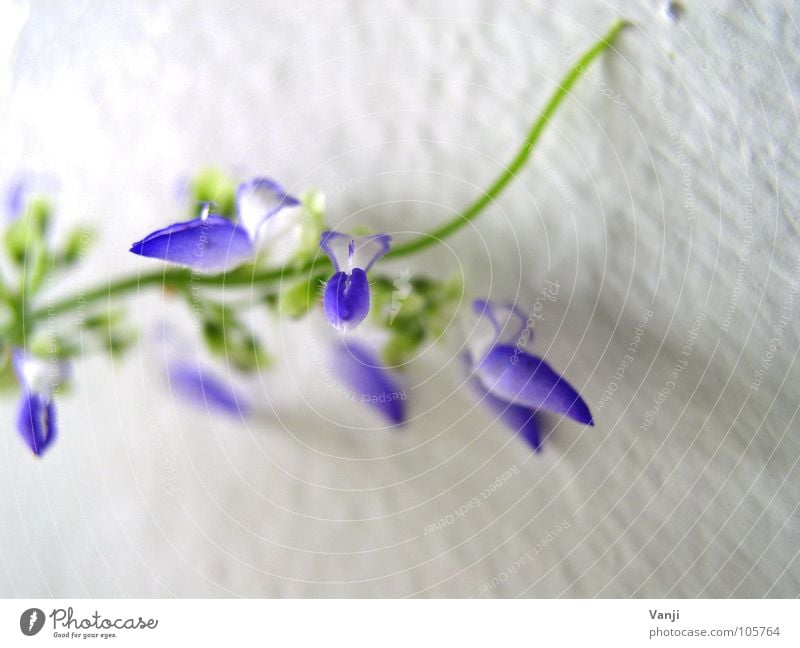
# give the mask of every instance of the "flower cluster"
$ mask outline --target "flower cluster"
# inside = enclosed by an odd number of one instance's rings
[[[401,378],[386,362],[401,366],[410,360],[423,340],[433,334],[440,337],[463,296],[463,285],[412,276],[407,267],[398,278],[383,274],[371,279],[368,273],[391,251],[392,238],[389,234],[352,235],[324,228],[323,201],[319,194],[307,194],[301,199],[292,196],[276,181],[262,176],[233,187],[206,173],[206,184],[197,185],[193,194],[197,207],[192,218],[155,230],[131,246],[132,253],[191,270],[208,279],[228,276],[245,264],[252,264],[251,274],[257,272],[260,250],[271,243],[268,224],[281,210],[296,208],[288,222],[306,230],[293,240],[314,239],[317,244],[298,251],[294,265],[308,275],[267,301],[294,317],[308,314],[319,299],[321,313],[341,338],[331,343],[328,357],[339,380],[359,397],[353,399],[373,407],[391,426],[403,426],[408,420],[408,402]],[[590,411],[575,389],[543,360],[513,345],[525,332],[526,319],[516,306],[475,300],[474,312],[491,324],[492,336],[476,351],[466,353],[467,381],[477,401],[539,452],[542,442],[538,412],[546,410],[592,426]],[[22,393],[16,426],[29,448],[38,456],[51,446],[57,433],[54,394],[69,375],[68,353],[43,353],[26,348],[24,343],[11,347],[12,366]],[[208,407],[240,418],[255,410],[250,398],[197,360],[181,357],[168,361],[165,372],[172,392]],[[229,307],[192,293],[192,300],[203,299],[203,332],[208,348],[242,371],[259,369],[267,362],[257,337]],[[122,350],[125,337],[117,330],[118,314],[97,312],[83,319],[85,329],[106,332],[105,344],[111,351]],[[42,206],[29,209],[25,218],[38,222],[39,238],[28,237],[18,245],[19,264],[25,267],[46,236]],[[371,321],[390,333],[381,360],[370,346],[355,339],[356,331],[371,316]],[[210,177],[217,191],[212,197],[206,185]],[[224,206],[217,212],[213,196]]]
[[[212,355],[221,356],[237,372],[261,371],[270,359],[263,342],[235,301],[220,301],[215,289],[243,287],[251,293],[250,308],[272,308],[280,317],[295,318],[321,315],[331,326],[330,359],[340,382],[383,416],[392,428],[406,424],[410,407],[398,368],[418,359],[426,341],[435,342],[451,329],[466,290],[459,280],[435,280],[413,272],[413,264],[395,270],[386,261],[409,256],[437,244],[461,229],[486,209],[521,170],[560,105],[591,62],[610,47],[626,22],[619,21],[581,57],[556,87],[545,109],[535,118],[517,153],[496,179],[462,211],[429,232],[397,246],[386,233],[342,233],[325,226],[323,195],[310,191],[296,198],[270,177],[258,177],[237,186],[226,174],[209,169],[190,182],[191,217],[151,232],[130,246],[131,253],[174,266],[108,281],[95,288],[36,307],[45,279],[49,285],[82,260],[93,237],[87,227],[76,228],[57,244],[52,241],[50,204],[34,194],[44,187],[49,194],[54,185],[34,176],[21,176],[10,188],[5,202],[8,219],[3,238],[7,260],[0,264],[0,388],[14,385],[22,392],[15,425],[26,445],[37,457],[51,447],[58,434],[55,399],[69,379],[70,360],[94,348],[117,356],[136,340],[122,306],[111,299],[150,284],[184,299],[200,321],[204,344]],[[481,345],[467,340],[466,380],[479,403],[539,452],[543,438],[539,414],[543,410],[593,426],[592,414],[575,388],[543,359],[528,352],[518,341],[532,338],[517,306],[475,300],[474,313],[489,324],[492,332]],[[202,362],[179,354],[167,361],[166,374],[172,391],[233,416],[248,416],[258,404]],[[383,329],[385,344],[380,353],[357,337],[366,321]],[[276,221],[293,229],[291,241],[282,238]],[[58,318],[70,311],[77,316],[71,324]]]
[[[575,389],[543,360],[510,343],[524,332],[526,319],[515,306],[499,306],[484,300],[475,300],[474,305],[477,314],[488,319],[495,331],[491,341],[474,359],[468,353],[469,383],[480,402],[538,452],[542,441],[537,413],[543,410],[567,416],[583,424],[594,424],[588,408]],[[236,217],[230,220],[210,213],[210,205],[204,204],[199,218],[175,224],[150,234],[132,247],[132,252],[206,272],[225,272],[254,259],[265,223],[282,208],[302,205],[301,201],[287,194],[279,183],[267,178],[258,178],[238,186],[235,196]],[[330,260],[334,272],[325,282],[322,298],[322,310],[329,324],[342,335],[350,334],[366,320],[372,305],[369,271],[391,249],[391,236],[387,234],[356,236],[326,229],[320,235],[319,248]],[[401,425],[406,422],[406,398],[395,377],[364,344],[347,339],[334,345],[331,357],[339,377],[361,396],[360,400],[377,408],[390,424]],[[227,390],[202,375],[199,368],[183,366],[170,372],[180,391],[227,411],[243,412],[240,402]],[[391,314],[389,325],[405,323],[396,308]]]
[[[39,195],[42,186],[52,191],[52,181],[29,175],[14,182],[7,193],[5,203],[8,222],[3,240],[7,261],[3,266],[8,272],[0,282],[0,318],[5,324],[0,337],[0,387],[17,385],[21,392],[16,418],[16,427],[24,442],[35,455],[40,456],[54,443],[58,433],[55,397],[69,379],[70,365],[66,357],[76,350],[57,330],[34,331],[35,314],[30,312],[28,299],[39,292],[48,276],[54,276],[78,262],[91,238],[87,228],[74,229],[60,245],[54,246],[51,241],[52,211],[49,202]]]

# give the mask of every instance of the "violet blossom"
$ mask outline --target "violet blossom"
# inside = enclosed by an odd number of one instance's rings
[[[327,254],[333,263],[335,272],[326,285],[323,298],[324,311],[328,321],[333,327],[342,332],[354,329],[366,318],[370,308],[370,291],[367,273],[373,264],[389,251],[391,236],[384,234],[356,237],[333,231],[326,231],[321,235],[320,246]]]
[[[468,356],[471,372],[470,382],[482,404],[486,406],[510,428],[521,435],[535,451],[539,451],[542,443],[537,415],[540,409],[563,415],[589,426],[594,424],[589,408],[574,388],[542,358],[532,355],[514,343],[526,328],[526,317],[513,305],[500,306],[484,300],[475,300],[474,309],[478,316],[486,317],[492,324],[494,335],[486,350],[475,360]]]
[[[13,352],[13,365],[22,390],[17,422],[18,430],[24,441],[37,456],[41,456],[57,437],[57,426],[56,411],[53,396],[57,387],[67,374],[68,368],[65,363],[55,360],[51,362],[28,354],[16,348]]]
[[[299,205],[300,201],[286,193],[278,183],[268,178],[257,178],[239,185],[236,194],[237,216],[235,222],[212,212],[212,204],[206,203],[199,218],[176,223],[154,232],[134,244],[130,251],[135,254],[158,259],[203,272],[215,274],[226,272],[252,259],[257,251],[264,224],[282,209]]]

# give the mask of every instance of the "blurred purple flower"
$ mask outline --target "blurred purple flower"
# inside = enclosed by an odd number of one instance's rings
[[[284,208],[300,205],[299,201],[285,192],[279,184],[268,178],[256,178],[237,187],[237,220],[233,222],[211,212],[211,205],[207,203],[199,218],[173,224],[150,234],[143,239],[133,244],[130,251],[138,255],[158,259],[197,270],[214,274],[228,271],[250,260],[256,252],[262,228],[266,221]]]
[[[470,383],[483,403],[510,428],[520,434],[537,452],[542,446],[536,415],[539,410],[545,410],[564,415],[586,425],[594,425],[589,408],[574,388],[542,359],[526,352],[521,346],[515,346],[515,342],[521,338],[527,322],[525,316],[513,305],[500,306],[484,300],[476,300],[473,307],[477,315],[487,317],[494,329],[494,336],[485,353],[476,362],[469,358],[471,369]]]
[[[18,218],[24,212],[26,200],[26,185],[24,180],[19,179],[10,185],[6,192],[5,203],[5,210],[8,217],[12,219]]]
[[[353,392],[353,400],[366,403],[373,407],[392,424],[401,425],[406,421],[405,393],[394,378],[369,349],[359,343],[339,341],[333,346],[331,356],[333,369],[336,374]]]
[[[56,413],[53,397],[54,388],[67,376],[68,368],[66,364],[59,361],[49,362],[29,355],[16,348],[13,352],[13,365],[23,391],[18,414],[17,427],[24,441],[37,456],[41,456],[57,437],[57,428]]]
[[[214,409],[238,417],[247,417],[251,411],[251,406],[247,399],[235,391],[229,381],[224,381],[197,363],[185,361],[173,361],[168,365],[167,372],[169,383],[172,390],[183,397],[209,409]]]
[[[320,246],[330,258],[336,271],[326,284],[323,299],[324,312],[329,323],[335,328],[343,332],[356,328],[366,317],[370,308],[370,292],[367,274],[372,265],[389,251],[391,236],[383,234],[361,237],[356,237],[333,231],[326,231],[321,235]]]

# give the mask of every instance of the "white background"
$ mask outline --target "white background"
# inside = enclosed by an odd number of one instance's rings
[[[14,394],[3,397],[0,484],[0,593],[9,596],[690,596],[796,596],[798,592],[798,369],[797,90],[799,84],[797,12],[779,2],[688,3],[675,20],[659,2],[298,2],[11,4],[3,24],[0,120],[0,176],[5,184],[26,169],[58,180],[59,229],[89,220],[102,235],[84,270],[53,289],[54,296],[115,276],[157,267],[126,252],[133,240],[184,215],[175,190],[184,176],[206,165],[277,178],[293,191],[315,186],[327,192],[330,224],[390,231],[427,231],[470,201],[507,162],[569,63],[619,16],[635,21],[560,111],[519,180],[477,222],[434,252],[382,266],[386,272],[464,276],[468,299],[487,296],[531,309],[545,278],[560,282],[559,299],[546,305],[534,347],[580,389],[596,416],[594,429],[550,418],[545,452],[536,457],[470,398],[456,354],[472,322],[466,318],[403,372],[412,421],[402,432],[381,429],[381,419],[324,384],[316,351],[334,338],[318,313],[298,325],[261,314],[259,325],[275,359],[273,368],[248,384],[260,411],[245,424],[208,413],[172,396],[159,371],[152,326],[168,317],[179,327],[191,323],[177,302],[150,289],[130,301],[129,319],[142,329],[142,345],[119,362],[88,354],[75,366],[75,388],[59,402],[61,439],[41,461],[33,458],[16,435]],[[453,512],[514,466],[520,470],[477,508],[427,536],[424,528]],[[644,420],[704,314],[687,366],[648,427]],[[647,309],[654,313],[624,378],[613,379]],[[766,368],[762,384],[753,390],[753,373]],[[612,380],[618,390],[598,407]]]

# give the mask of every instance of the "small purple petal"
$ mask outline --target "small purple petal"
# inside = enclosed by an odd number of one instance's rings
[[[593,425],[592,417],[588,407],[573,387],[543,360],[508,345],[496,345],[476,365],[476,374],[486,389],[502,399],[512,403],[534,409],[544,409],[568,416],[584,424]]]
[[[406,421],[405,401],[407,396],[392,376],[366,347],[353,342],[346,343],[341,342],[334,345],[332,352],[333,371],[355,392],[352,397],[353,401],[363,402],[372,406],[393,424],[400,425]]]
[[[321,234],[320,246],[330,258],[336,271],[349,271],[353,268],[362,268],[365,272],[369,270],[373,264],[387,253],[390,249],[391,235],[381,234],[362,237],[356,237],[333,231],[326,231]]]
[[[12,351],[12,364],[17,378],[24,389],[29,390],[30,388],[27,368],[26,363],[28,356],[21,348],[15,347]]]
[[[52,400],[34,392],[25,392],[21,398],[18,420],[18,429],[23,439],[36,456],[40,456],[53,442],[57,435],[57,428],[55,408]]]
[[[510,403],[490,393],[479,380],[473,378],[468,381],[473,390],[479,398],[479,402],[491,411],[495,416],[499,417],[506,426],[519,435],[538,453],[541,449],[542,443],[540,435],[540,430],[535,409]]]
[[[26,198],[26,183],[22,180],[17,180],[9,186],[6,194],[5,209],[7,216],[12,219],[16,219],[24,213]]]
[[[168,367],[168,378],[171,388],[177,393],[186,398],[204,406],[216,409],[235,416],[247,416],[251,409],[249,402],[240,395],[235,392],[231,385],[203,369],[196,364],[185,362],[175,362]]]
[[[323,298],[323,304],[326,317],[329,323],[335,328],[342,331],[350,330],[358,326],[366,317],[370,308],[370,290],[366,273],[361,268],[355,268],[350,275],[343,272],[338,272],[329,279],[326,285]]]
[[[262,225],[271,217],[284,208],[297,206],[301,204],[299,200],[286,193],[282,186],[270,178],[258,177],[239,185],[236,192],[236,199],[240,225],[246,229],[254,240]]]
[[[254,252],[253,244],[246,230],[217,215],[212,214],[204,219],[199,218],[174,224],[154,232],[132,246],[130,251],[138,255],[158,259],[204,272],[221,273],[240,265],[251,258]]]

